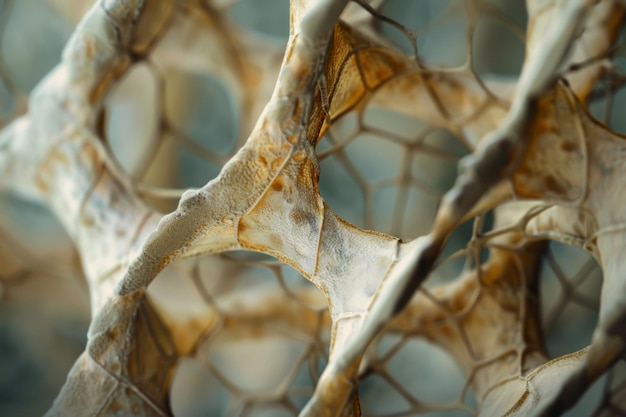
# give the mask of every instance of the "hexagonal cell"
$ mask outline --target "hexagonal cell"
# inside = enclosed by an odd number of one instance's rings
[[[165,83],[164,100],[165,118],[171,123],[174,129],[199,145],[219,154],[228,155],[234,152],[234,146],[237,133],[238,113],[235,102],[225,85],[218,79],[206,74],[186,73],[171,70]]]
[[[583,417],[590,416],[607,417],[607,415],[598,412],[598,407],[600,403],[606,395],[605,387],[607,383],[608,375],[604,374],[588,389],[585,392],[573,407],[562,415],[564,417]],[[616,407],[610,410],[610,416],[619,416],[619,407]]]
[[[158,144],[157,130],[158,126],[158,87],[156,78],[148,65],[141,63],[130,68],[123,78],[112,90],[105,102],[106,116],[105,135],[114,155],[123,168],[132,176],[138,175],[146,162],[147,157],[154,155],[154,149]]]
[[[513,2],[506,0],[491,0],[491,3],[502,13],[522,28],[526,27],[528,19],[526,4],[522,2]]]
[[[15,109],[16,103],[15,98],[12,93],[0,77],[0,122],[10,117]]]
[[[425,193],[414,186],[411,186],[403,192],[409,193],[406,198],[406,207],[404,213],[399,232],[401,238],[412,239],[425,234],[429,231],[436,214],[439,201],[434,198],[430,195]]]
[[[288,398],[294,404],[298,410],[301,410],[312,396],[315,386],[314,380],[319,376],[319,372],[316,371],[316,377],[312,376],[308,361],[302,364],[295,377],[289,389]],[[310,361],[311,356],[307,357]]]
[[[363,193],[359,185],[352,176],[346,169],[337,155],[333,155],[322,160],[320,164],[320,179],[319,183],[321,196],[325,199],[333,211],[348,221],[357,225],[363,226],[364,220],[364,200]]]
[[[301,364],[299,361],[308,346],[304,342],[281,332],[275,332],[268,328],[260,329],[253,323],[248,325],[240,324],[233,328],[223,329],[213,340],[207,353],[210,362],[222,376],[238,389],[249,394],[258,394],[275,395],[277,400],[284,394],[279,388],[287,389]]]
[[[448,132],[443,130],[436,130],[426,136],[422,142],[423,149],[418,148],[414,153],[411,169],[412,177],[419,183],[424,185],[426,191],[438,192],[442,194],[450,188],[453,184],[457,174],[457,166],[460,159],[466,152],[458,139]]]
[[[334,121],[328,134],[323,136],[321,140],[318,143],[316,150],[318,154],[327,152],[331,149],[345,145],[347,141],[351,141],[358,131],[359,127],[359,117],[358,113],[353,111],[346,114]],[[332,140],[327,136],[332,135]]]
[[[426,24],[450,5],[450,0],[428,0],[426,1],[398,2],[384,2],[380,8],[381,13],[399,23],[408,29],[414,31]],[[384,23],[381,27],[383,34],[391,40],[394,44],[402,49],[405,53],[412,54],[413,50],[406,36],[397,28],[392,25]]]
[[[364,179],[369,182],[373,183],[397,178],[400,173],[406,153],[406,148],[395,143],[375,135],[364,133],[346,147],[346,153],[353,165],[357,168]]]
[[[323,293],[312,283],[305,278],[297,271],[290,266],[284,265],[280,269],[283,281],[287,288],[295,294],[298,299],[310,307],[317,310],[327,308],[327,302]]]
[[[614,82],[600,79],[599,82],[598,93],[606,95],[594,100],[589,100],[589,109],[593,116],[610,127],[615,132],[621,134],[626,134],[626,121],[621,111],[626,104],[626,89],[614,86]],[[626,58],[620,57],[616,57],[613,61],[617,72],[623,73],[626,68]],[[614,90],[620,88],[616,91]]]
[[[286,42],[289,34],[289,0],[265,0],[262,7],[258,7],[258,3],[253,0],[242,0],[234,3],[228,10],[228,15],[240,26],[256,35],[266,39],[278,42]]]
[[[392,229],[394,225],[402,223],[401,218],[399,222],[395,216],[398,202],[398,196],[400,192],[407,192],[405,188],[399,191],[399,187],[382,187],[376,189],[373,194],[373,200],[371,206],[367,208],[371,224],[365,226],[379,232],[393,234],[398,231]]]
[[[174,374],[172,384],[170,388],[170,398],[173,414],[177,417],[190,417],[219,416],[226,415],[229,403],[233,400],[233,393],[229,392],[226,388],[202,362],[195,358],[181,358]]]
[[[417,338],[413,338],[408,340],[402,348],[393,356],[386,369],[396,382],[419,401],[426,404],[440,404],[451,403],[459,399],[460,395],[466,382],[466,378],[461,372],[451,357],[439,347]]]
[[[203,287],[213,298],[220,311],[236,315],[242,311],[241,305],[246,304],[250,306],[257,304],[261,294],[283,294],[284,290],[280,286],[276,277],[270,269],[261,265],[254,265],[254,261],[249,258],[246,262],[241,262],[247,254],[252,252],[231,252],[225,255],[212,257],[202,261],[199,266],[199,276]],[[268,256],[263,259],[273,259]],[[289,297],[284,295],[285,300]]]
[[[457,10],[444,18],[434,26],[429,27],[418,39],[418,50],[420,58],[425,61],[430,65],[438,67],[458,67],[465,64],[467,55],[467,45],[466,38],[468,21],[467,23],[465,6],[456,2]]]
[[[597,306],[585,305],[578,300],[573,299],[577,293],[584,298],[599,304],[602,282],[600,269],[594,269],[594,263],[588,263],[590,256],[580,248],[565,245],[560,243],[550,242],[549,250],[556,261],[555,267],[545,257],[542,261],[539,279],[540,287],[542,320],[546,334],[546,346],[552,357],[563,355],[584,347],[590,343],[597,321],[598,315]],[[574,290],[573,294],[569,294],[564,285],[570,285]],[[567,283],[563,282],[559,279],[565,279]]]
[[[186,148],[182,147],[179,149],[180,155],[180,179],[182,188],[200,188],[219,175],[222,168],[221,164],[211,162],[199,156],[195,153]]]
[[[401,414],[409,411],[411,407],[409,402],[386,380],[377,374],[373,374],[359,382],[359,393],[361,405],[368,415],[378,415]]]
[[[295,417],[297,414],[289,410],[288,405],[278,402],[263,402],[255,401],[253,404],[246,406],[240,415],[247,417]]]
[[[1,48],[3,54],[2,59],[17,87],[24,92],[28,92],[56,65],[60,62],[62,49],[72,33],[72,26],[60,16],[45,2],[33,0],[12,1],[11,15],[3,31],[3,36]]]
[[[430,126],[424,122],[399,113],[393,110],[374,107],[368,107],[363,114],[364,123],[366,127],[386,132],[394,136],[395,140],[405,141],[408,143],[412,143],[426,131],[430,130]]]
[[[494,74],[506,76],[517,76],[521,69],[524,58],[525,50],[524,40],[519,38],[511,29],[500,21],[489,18],[484,18],[479,21],[474,31],[474,35],[472,38],[472,53],[474,70],[480,75]]]

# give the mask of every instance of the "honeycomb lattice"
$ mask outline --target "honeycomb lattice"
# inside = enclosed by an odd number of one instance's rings
[[[148,416],[617,416],[626,414],[623,354],[626,348],[625,290],[621,269],[625,221],[622,213],[623,99],[623,3],[617,0],[439,1],[330,0],[256,1],[99,0],[92,5],[73,0],[0,0],[0,415],[99,416],[129,415]]]

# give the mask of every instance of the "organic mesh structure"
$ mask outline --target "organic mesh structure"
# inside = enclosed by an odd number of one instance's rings
[[[0,78],[0,183],[3,190],[0,253],[1,312],[29,326],[28,311],[44,311],[54,323],[68,318],[90,321],[86,344],[46,416],[359,416],[561,416],[588,391],[597,395],[572,411],[578,415],[611,416],[625,414],[623,355],[626,349],[625,290],[622,270],[624,229],[622,171],[625,146],[619,120],[623,46],[620,36],[624,5],[621,1],[435,1],[295,0],[263,9],[260,3],[239,1],[101,0],[89,7],[73,0],[2,2]],[[40,49],[41,68],[23,56],[30,5],[43,8],[42,27],[60,19],[67,36],[60,62],[50,70]],[[281,13],[289,23],[288,40],[255,33],[256,17]],[[35,348],[23,349],[48,364],[73,359],[71,348],[52,355],[40,330]],[[25,204],[28,199],[55,214],[67,235],[40,219],[44,209]],[[1,392],[25,370],[10,367]],[[3,406],[3,412],[25,415],[18,401]]]

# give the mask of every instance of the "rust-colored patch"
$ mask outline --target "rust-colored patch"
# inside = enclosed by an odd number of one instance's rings
[[[118,326],[114,326],[107,331],[107,336],[115,340],[119,335],[119,328]]]
[[[95,220],[92,216],[87,213],[83,213],[83,214],[81,217],[81,222],[84,226],[89,228],[93,226],[95,224]]]
[[[282,238],[276,233],[271,233],[269,236],[269,241],[272,247],[275,248],[280,248],[283,246],[282,243]]]
[[[283,164],[284,162],[284,158],[282,157],[278,157],[274,159],[271,164],[271,168],[273,171],[277,171]]]
[[[294,221],[293,222],[297,224],[301,224],[304,220],[304,217],[302,211],[298,209],[292,209],[289,213],[289,218]]]
[[[552,174],[549,174],[544,177],[544,183],[547,189],[557,194],[561,195],[565,193],[565,190],[557,180]]]
[[[298,137],[296,136],[288,136],[287,139],[288,142],[292,144],[296,144],[298,141]]]
[[[284,187],[284,182],[282,178],[281,177],[277,177],[273,182],[271,185],[272,189],[276,191],[282,191]]]
[[[92,59],[93,59],[96,54],[94,43],[94,40],[92,36],[84,36],[83,41],[84,39],[84,51],[87,58]]]
[[[296,162],[300,162],[306,158],[306,153],[301,151],[299,151],[293,155],[293,160]]]
[[[560,144],[561,150],[565,151],[566,152],[573,152],[578,150],[578,146],[577,146],[576,142],[566,140],[562,140]]]
[[[238,233],[238,234],[242,235],[241,234],[245,233],[248,227],[245,220],[244,221],[244,217],[242,217],[239,222],[237,227]]]
[[[261,165],[265,167],[269,166],[268,165],[266,158],[263,156],[258,156],[257,158],[257,162]]]
[[[301,165],[300,170],[298,174],[298,181],[303,184],[305,184],[308,189],[313,189],[317,183],[317,172],[313,163],[310,158],[306,158]]]
[[[297,121],[301,120],[303,111],[303,108],[302,103],[300,98],[297,98],[295,104],[294,109],[292,115],[292,119]]]

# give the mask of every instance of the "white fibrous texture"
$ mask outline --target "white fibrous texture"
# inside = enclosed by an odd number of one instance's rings
[[[607,417],[626,413],[623,357],[626,352],[626,264],[626,205],[624,120],[622,24],[625,4],[617,0],[471,1],[300,0],[256,2],[249,0],[97,0],[91,5],[75,0],[4,0],[0,9],[0,415],[93,416],[299,416],[303,417],[394,416],[560,416],[573,408],[572,415]]]

